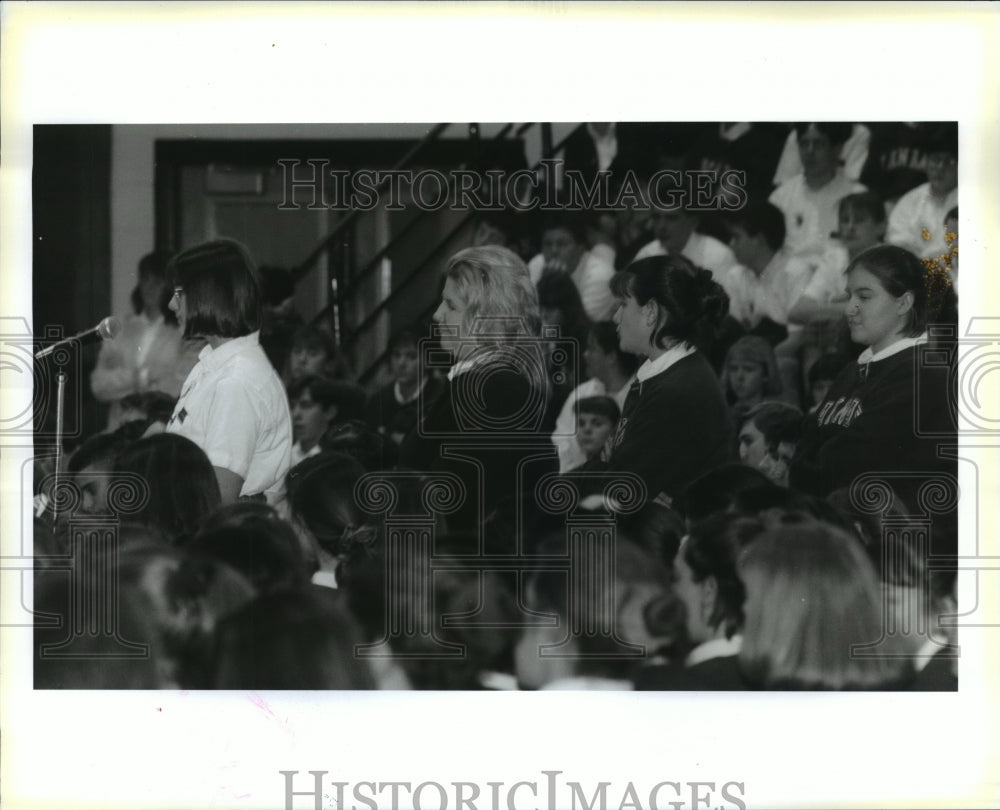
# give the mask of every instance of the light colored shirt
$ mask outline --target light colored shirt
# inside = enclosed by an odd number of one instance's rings
[[[811,189],[806,183],[804,175],[800,174],[782,183],[769,197],[769,201],[782,211],[785,217],[786,233],[784,248],[795,254],[821,251],[839,226],[839,202],[844,196],[867,190],[864,185],[850,178],[839,168],[832,180],[820,189]]]
[[[716,658],[725,657],[739,654],[742,644],[742,636],[737,634],[729,638],[722,638],[712,639],[701,644],[690,651],[685,660],[685,666],[689,667]]]
[[[958,189],[953,189],[941,202],[932,194],[928,182],[902,195],[889,216],[886,242],[906,248],[921,258],[937,257],[949,253],[950,249],[945,241],[946,229],[944,223],[947,212],[958,205]]]
[[[694,353],[696,349],[690,345],[680,344],[669,349],[655,359],[647,359],[639,368],[636,373],[636,379],[641,383],[661,373],[680,360]]]
[[[795,256],[783,248],[775,254],[759,276],[752,270],[741,265],[734,267],[722,284],[730,297],[730,314],[748,328],[754,328],[765,316],[779,324],[788,325],[789,333],[802,328],[788,324],[788,314],[810,281],[817,267],[816,258]]]
[[[292,427],[287,395],[281,381],[259,344],[259,332],[248,335],[228,340],[215,348],[206,345],[185,383],[166,431],[189,438],[205,452],[213,466],[229,470],[243,479],[240,496],[264,493],[270,504],[281,498],[284,477],[291,465]]]
[[[589,319],[595,322],[610,319],[616,306],[616,302],[610,287],[611,278],[615,275],[613,260],[613,252],[601,246],[582,254],[577,266],[570,275],[580,295],[584,309]],[[533,284],[537,286],[545,266],[544,255],[538,254],[528,262],[529,274]],[[609,252],[612,258],[608,259]]]
[[[729,247],[717,239],[707,235],[693,232],[690,236],[681,252],[682,255],[696,265],[709,270],[716,281],[725,276],[737,263],[735,255]],[[633,261],[637,261],[650,256],[663,255],[667,252],[658,238],[649,243],[639,250]]]

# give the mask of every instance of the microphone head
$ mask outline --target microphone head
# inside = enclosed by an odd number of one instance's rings
[[[98,326],[98,331],[102,339],[106,340],[115,338],[121,332],[122,325],[119,319],[113,316],[109,316],[102,320]]]

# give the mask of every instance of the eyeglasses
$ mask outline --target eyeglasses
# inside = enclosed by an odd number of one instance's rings
[[[173,295],[174,298],[179,298],[183,295],[184,291],[183,287],[175,287]]]

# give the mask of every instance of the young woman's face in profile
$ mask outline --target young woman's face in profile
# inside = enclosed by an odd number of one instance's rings
[[[454,328],[454,335],[443,335],[438,338],[442,348],[452,352],[456,360],[460,359],[458,354],[463,336],[463,322],[467,308],[467,304],[461,295],[459,287],[453,279],[447,277],[442,292],[442,300],[433,316],[434,322],[439,325]]]
[[[878,278],[859,264],[847,276],[848,301],[844,307],[852,340],[877,352],[901,337],[906,323],[906,310],[903,306],[903,299],[892,296],[883,286]]]
[[[619,301],[619,305],[614,314],[613,319],[618,328],[619,346],[622,351],[644,356],[648,356],[650,349],[650,339],[652,328],[649,309],[641,305],[631,296],[627,296]]]

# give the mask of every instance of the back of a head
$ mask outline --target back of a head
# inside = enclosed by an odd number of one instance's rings
[[[803,427],[803,414],[799,409],[787,403],[767,401],[759,404],[748,411],[744,419],[744,424],[749,421],[760,431],[769,447],[774,447],[780,442],[789,442],[796,445],[801,438]]]
[[[244,575],[259,593],[268,593],[303,587],[308,583],[309,573],[301,546],[293,528],[279,517],[272,507],[254,502],[238,502],[223,507],[214,513],[188,545],[189,550],[212,557],[226,563]]]
[[[186,314],[185,337],[215,337],[234,338],[248,335],[260,329],[262,318],[262,306],[259,279],[255,264],[244,246],[234,240],[223,239],[205,243],[183,251],[173,258],[168,269],[175,287],[182,290]]]
[[[173,542],[182,543],[196,532],[205,518],[221,504],[221,497],[217,479],[211,463],[203,451],[189,439],[173,433],[162,433],[141,439],[121,454],[116,463],[115,472],[136,474],[145,481],[148,497],[145,505],[135,516],[135,520],[160,528]]]
[[[306,528],[322,550],[336,557],[346,558],[355,553],[363,553],[377,543],[376,522],[362,511],[356,502],[355,487],[365,473],[364,468],[354,459],[341,453],[322,453],[304,461],[291,470],[287,478],[288,499],[293,517]]]
[[[650,554],[626,538],[617,537],[613,539],[614,577],[600,577],[581,590],[566,572],[538,569],[530,575],[527,589],[529,606],[534,610],[555,612],[560,618],[560,626],[570,628],[570,636],[575,646],[575,671],[577,675],[627,679],[637,665],[643,661],[643,655],[622,655],[621,642],[640,644],[650,639],[644,616],[646,608],[661,598],[667,591],[668,573],[665,567]],[[539,555],[566,553],[566,540],[554,535],[540,544]],[[589,565],[603,565],[603,561],[590,560]],[[587,546],[586,553],[592,553],[594,548]]]
[[[744,640],[740,656],[741,668],[750,682],[765,689],[801,689],[846,690],[891,688],[903,679],[908,662],[893,654],[891,638],[877,654],[871,649],[866,656],[863,646],[874,646],[883,636],[883,618],[881,594],[876,572],[858,540],[848,533],[817,520],[770,528],[751,543],[740,560],[740,570],[746,589]]]
[[[319,444],[323,451],[339,453],[349,456],[357,461],[369,472],[391,470],[398,462],[398,450],[395,444],[365,422],[357,419],[343,421],[338,420],[330,426],[319,440]]]
[[[67,463],[67,472],[72,473],[78,473],[89,466],[104,470],[113,470],[119,456],[134,443],[134,439],[118,432],[96,434],[83,442],[70,456]]]
[[[218,628],[213,670],[212,687],[219,689],[294,690],[371,689],[376,686],[368,663],[356,655],[356,645],[362,643],[362,637],[356,621],[338,594],[315,589],[302,592],[287,592],[260,597],[222,622]]]
[[[162,644],[162,669],[168,681],[182,688],[205,688],[213,632],[219,622],[251,601],[256,593],[246,578],[225,563],[183,550],[154,544],[130,544],[118,554],[117,576],[121,593],[136,592],[144,600],[158,638]]]
[[[739,494],[745,490],[756,488],[775,489],[781,488],[771,482],[764,473],[759,470],[738,462],[730,462],[711,470],[687,485],[680,500],[680,506],[688,522],[697,522],[716,514],[720,514],[732,508]]]
[[[739,559],[742,553],[765,529],[764,524],[755,518],[729,514],[712,516],[692,526],[680,552],[695,582],[701,582],[711,577],[716,584],[716,594],[713,612],[707,623],[713,628],[723,626],[727,638],[743,629],[745,589],[738,572]]]

